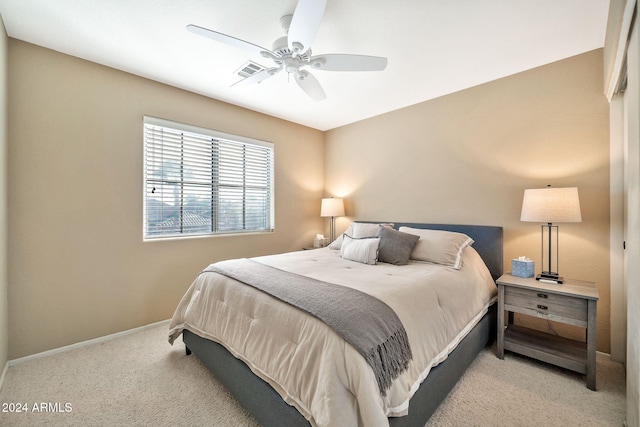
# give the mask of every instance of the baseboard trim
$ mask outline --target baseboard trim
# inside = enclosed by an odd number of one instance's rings
[[[2,373],[0,376],[0,390],[1,392],[4,382],[9,366],[9,361],[7,361],[4,366]]]
[[[161,321],[139,327],[92,339],[57,348],[11,360],[8,361],[0,379],[0,390],[3,382],[6,370],[10,367],[32,360],[57,354],[94,344],[108,341],[134,333],[138,332],[170,322],[170,319]]]

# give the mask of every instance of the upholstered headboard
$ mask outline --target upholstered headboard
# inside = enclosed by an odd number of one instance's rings
[[[396,229],[403,226],[415,228],[441,230],[464,233],[474,240],[473,247],[479,254],[484,261],[495,280],[503,274],[503,228],[496,226],[466,225],[442,224],[412,223],[408,223],[389,221],[358,221],[356,222],[379,223],[393,223]]]

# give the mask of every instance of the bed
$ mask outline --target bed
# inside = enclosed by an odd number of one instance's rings
[[[189,355],[192,351],[262,426],[357,425],[423,426],[480,351],[490,342],[496,331],[495,279],[502,274],[502,227],[381,222],[355,222],[347,231],[340,249],[327,248],[242,260],[243,264],[229,264],[229,268],[237,265],[239,274],[260,264],[255,275],[268,278],[272,268],[309,281],[316,280],[369,294],[388,305],[404,327],[413,353],[388,384],[381,381],[379,368],[350,345],[348,335],[337,334],[324,322],[305,313],[306,307],[295,307],[281,300],[277,293],[269,294],[241,283],[248,280],[220,269],[228,262],[214,264],[198,276],[179,304],[170,326],[170,343],[181,334]],[[402,253],[402,246],[379,246],[379,255],[386,254],[385,262],[369,265],[362,259],[350,259],[350,249],[407,235],[416,233],[416,246],[407,265],[394,265],[396,248]],[[464,236],[473,240],[472,245],[460,245],[455,265],[441,265],[440,261],[413,257],[426,248],[425,244],[432,234],[444,232],[446,238]],[[354,230],[372,229],[378,228],[378,240],[369,235],[351,239]],[[421,284],[428,277],[445,286]],[[457,299],[456,294],[463,295],[464,304]],[[389,247],[395,250],[389,261]]]

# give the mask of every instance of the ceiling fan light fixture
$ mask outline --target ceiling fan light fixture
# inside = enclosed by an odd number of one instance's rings
[[[232,86],[246,86],[259,83],[285,69],[289,75],[293,74],[295,80],[303,91],[311,98],[317,102],[326,98],[324,91],[315,76],[302,69],[306,67],[324,71],[382,71],[387,65],[387,58],[361,55],[343,54],[327,54],[316,57],[312,57],[310,46],[314,40],[322,18],[326,4],[326,0],[299,0],[294,13],[282,16],[280,20],[283,29],[287,35],[276,39],[271,50],[262,47],[241,39],[191,24],[187,26],[187,30],[194,33],[233,47],[239,48],[261,57],[270,59],[275,63],[276,67],[262,69],[233,84]]]
[[[288,73],[299,73],[301,64],[295,59],[291,57],[286,57],[283,62],[285,69]]]

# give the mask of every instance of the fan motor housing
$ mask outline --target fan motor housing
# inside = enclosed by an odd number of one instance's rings
[[[279,57],[284,58],[288,56],[293,56],[293,51],[289,48],[287,36],[283,36],[275,40],[272,45],[272,50],[275,55]],[[301,54],[297,54],[295,57],[302,61],[308,61],[311,55],[311,49],[308,49],[305,53]]]
[[[288,44],[287,36],[283,36],[275,40],[272,45],[272,51],[277,55],[281,57],[282,57],[288,54],[291,54],[291,50],[289,49]]]

